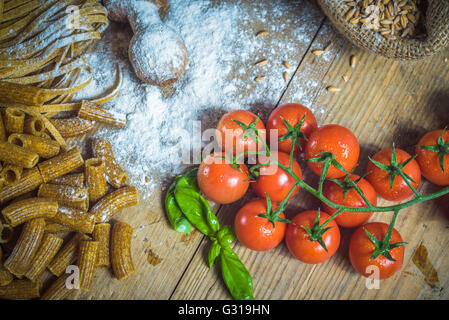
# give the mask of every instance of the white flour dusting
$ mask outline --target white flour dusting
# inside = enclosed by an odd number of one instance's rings
[[[124,78],[120,94],[105,106],[114,112],[127,114],[127,126],[121,129],[103,126],[93,135],[111,141],[117,160],[129,174],[130,183],[140,189],[142,199],[150,197],[161,182],[183,172],[188,165],[178,162],[181,151],[193,149],[190,140],[194,121],[201,121],[202,130],[215,127],[220,117],[229,110],[246,109],[260,114],[264,121],[278,101],[285,85],[282,63],[286,59],[292,66],[291,73],[301,57],[297,52],[306,50],[316,29],[310,29],[323,17],[316,6],[308,1],[260,3],[256,2],[249,6],[236,1],[221,5],[216,1],[171,1],[170,11],[163,22],[181,34],[188,50],[189,60],[186,72],[180,80],[169,88],[161,88],[144,84],[136,78],[128,61],[127,49],[132,35],[130,27],[124,24],[112,23],[92,52],[86,55],[95,79],[77,98],[96,97],[111,86],[114,80],[114,63],[120,63]],[[262,29],[271,31],[264,42],[254,34]],[[266,67],[258,67],[253,64],[263,58],[271,60]],[[301,96],[299,102],[307,104],[312,97]],[[263,82],[253,82],[254,76],[266,76]]]

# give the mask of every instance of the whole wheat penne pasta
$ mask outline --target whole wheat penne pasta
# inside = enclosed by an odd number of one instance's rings
[[[72,264],[77,260],[78,256],[78,249],[80,240],[86,240],[90,238],[88,236],[81,233],[76,233],[61,249],[56,255],[48,266],[48,269],[55,275],[59,277],[63,274],[68,266]]]
[[[77,136],[89,132],[95,128],[95,122],[90,120],[83,119],[78,117],[72,117],[74,118],[62,119],[48,119],[59,132],[61,136],[65,138]]]
[[[90,210],[90,212],[95,214],[97,224],[98,223],[103,222],[107,222],[111,219],[114,214],[127,207],[133,206],[138,204],[138,190],[134,187],[123,187],[108,194],[99,200]]]
[[[86,188],[72,187],[67,185],[47,184],[41,184],[38,190],[38,197],[47,198],[53,199],[62,205],[65,205],[82,210],[83,211],[87,211],[89,207],[89,197],[88,192]]]
[[[92,213],[85,212],[78,209],[66,206],[60,205],[58,211],[56,215],[48,219],[49,221],[60,224],[69,228],[74,231],[78,231],[84,233],[92,233],[95,225],[95,215]]]
[[[18,182],[5,186],[0,190],[0,204],[3,204],[8,201],[24,194],[37,188],[43,181],[42,177],[38,168],[32,168],[32,169],[24,171],[21,178]]]
[[[30,134],[23,134],[13,133],[8,138],[8,142],[22,147],[30,151],[37,153],[40,157],[45,158],[50,158],[58,155],[60,151],[60,147],[59,143],[53,140],[39,136],[35,136]]]
[[[103,107],[94,103],[90,102],[86,100],[83,100],[80,108],[78,112],[78,117],[84,119],[91,120],[111,125],[122,127],[126,125],[126,118],[122,115],[116,115],[106,111]]]
[[[5,128],[8,133],[22,133],[24,128],[25,113],[21,111],[10,107],[5,109],[4,118],[4,122]]]
[[[110,267],[110,249],[109,251],[110,243],[110,235],[111,225],[108,223],[100,223],[96,224],[92,235],[93,240],[99,242],[99,246],[96,267]]]
[[[47,266],[51,261],[56,254],[63,243],[63,239],[53,234],[49,233],[45,233],[42,240],[39,248],[32,262],[30,267],[26,273],[25,272],[25,277],[32,281],[36,281],[44,271]]]
[[[7,139],[6,130],[5,128],[2,114],[0,112],[0,142],[6,141]]]
[[[0,190],[2,189],[5,184],[5,179],[3,175],[0,175]]]
[[[118,222],[113,225],[112,229],[111,240],[111,246],[110,250],[111,254],[111,262],[113,271],[116,278],[120,280],[125,278],[134,272],[134,267],[131,254],[131,243],[133,231],[132,227],[128,224],[123,222]]]
[[[63,233],[72,231],[72,229],[68,227],[58,223],[54,223],[50,221],[46,221],[47,223],[45,229],[46,232],[51,233]]]
[[[27,133],[36,136],[44,136],[42,135],[46,133],[45,132],[46,129],[44,121],[35,117],[30,117],[25,119],[24,126],[24,133]]]
[[[48,182],[56,178],[66,174],[83,165],[84,161],[78,148],[79,147],[75,147],[70,150],[43,162],[39,163],[38,167],[44,181],[44,182]]]
[[[40,299],[43,300],[63,300],[68,297],[68,295],[74,290],[68,288],[66,283],[70,275],[68,274],[64,274],[60,276],[59,276],[49,287],[44,293]]]
[[[13,276],[3,265],[3,256],[1,246],[0,249],[0,287],[3,286],[7,285],[13,281]]]
[[[3,168],[1,172],[1,174],[4,179],[4,183],[7,184],[11,184],[15,183],[19,181],[22,175],[23,169],[22,167],[10,164],[6,164]]]
[[[65,185],[71,186],[74,187],[83,187],[84,185],[84,173],[74,173],[72,174],[68,174],[54,179],[50,181],[52,184]]]
[[[2,213],[7,223],[13,227],[15,227],[27,221],[38,218],[50,218],[56,215],[58,211],[58,203],[57,201],[45,198],[30,198],[15,202],[2,209]]]
[[[36,254],[42,239],[44,233],[45,225],[44,219],[40,218],[26,222],[24,226],[17,242],[12,252],[5,262],[4,265],[6,269],[16,276],[19,277],[23,276],[29,268]]]
[[[8,142],[0,142],[0,160],[10,164],[16,165],[25,168],[30,168],[34,167],[37,163],[39,159],[39,155],[36,153]]]
[[[80,289],[86,290],[90,289],[93,278],[95,272],[97,255],[98,251],[99,243],[96,241],[86,240],[82,240],[79,245],[78,265],[79,271],[79,277]]]
[[[0,287],[0,299],[11,300],[25,300],[39,298],[40,294],[41,282],[37,281],[33,282],[28,280],[15,279],[7,285]]]
[[[94,139],[92,142],[92,149],[94,157],[103,159],[105,163],[106,167],[106,174],[107,182],[116,188],[120,188],[128,183],[128,174],[120,167],[115,158],[113,153],[112,146],[109,141],[102,139]]]
[[[106,194],[108,186],[107,186],[105,162],[100,158],[92,158],[85,161],[85,171],[86,185],[88,189],[90,201],[94,203],[96,202]]]

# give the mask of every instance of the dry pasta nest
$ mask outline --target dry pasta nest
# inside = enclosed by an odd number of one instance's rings
[[[448,45],[449,41],[449,1],[445,0],[423,0],[419,5],[420,14],[419,29],[414,37],[404,36],[392,37],[392,39],[385,38],[379,33],[367,28],[356,21],[350,21],[347,16],[350,7],[345,0],[317,0],[320,6],[337,30],[341,33],[355,45],[372,51],[387,58],[402,60],[420,59],[434,54],[440,51]],[[383,1],[371,0],[368,2],[376,5]],[[363,0],[355,0],[352,2],[358,2]]]

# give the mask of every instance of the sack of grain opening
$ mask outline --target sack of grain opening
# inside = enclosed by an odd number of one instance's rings
[[[357,46],[365,48],[388,58],[403,60],[418,59],[431,55],[445,48],[449,43],[449,0],[392,0],[318,0],[319,4],[336,29]]]

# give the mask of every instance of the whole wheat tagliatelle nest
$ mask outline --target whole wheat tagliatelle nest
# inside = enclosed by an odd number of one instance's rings
[[[352,24],[346,20],[345,15],[348,11],[348,7],[345,0],[318,0],[319,4],[336,29],[357,46],[368,49],[387,58],[403,60],[420,59],[433,54],[445,48],[449,43],[449,0],[425,0],[425,10],[422,14],[422,20],[424,28],[423,33],[413,38],[407,38],[387,39],[381,36],[380,34],[358,24]]]

